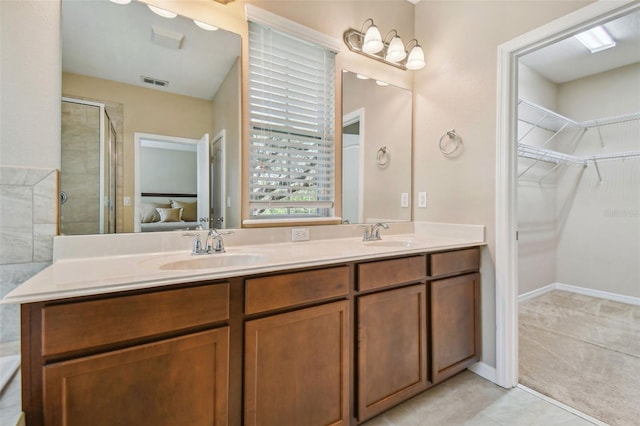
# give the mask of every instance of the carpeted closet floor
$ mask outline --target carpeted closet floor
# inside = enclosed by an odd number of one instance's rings
[[[640,420],[640,306],[625,304],[563,291],[553,291],[538,297],[521,302],[519,306],[519,361],[520,383],[582,412],[611,425],[637,425]]]

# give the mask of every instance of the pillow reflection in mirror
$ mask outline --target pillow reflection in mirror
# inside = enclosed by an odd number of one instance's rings
[[[156,209],[160,216],[160,222],[182,222],[182,214],[183,208],[156,208]]]
[[[143,202],[141,206],[140,217],[140,222],[145,223],[160,222],[160,216],[156,209],[159,208],[171,208],[171,205],[168,203],[151,203]]]
[[[197,202],[182,202],[174,200],[171,200],[171,208],[183,208],[182,216],[182,220],[190,222],[197,221]]]

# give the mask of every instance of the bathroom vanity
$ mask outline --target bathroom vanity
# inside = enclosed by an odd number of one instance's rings
[[[252,267],[223,268],[226,273],[204,273],[160,285],[99,289],[74,297],[39,296],[37,301],[22,303],[23,408],[29,425],[130,424],[176,425],[356,425],[450,377],[480,359],[480,247],[476,243],[408,247],[370,250],[367,255],[343,256],[346,260],[284,264],[264,269]],[[312,250],[300,244],[292,249],[313,256]],[[126,260],[114,259],[113,267],[127,268]],[[159,256],[135,264],[155,264]],[[345,254],[348,250],[332,248]]]

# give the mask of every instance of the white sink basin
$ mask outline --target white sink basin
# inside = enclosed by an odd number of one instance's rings
[[[401,240],[383,240],[368,242],[363,243],[368,246],[391,247],[405,247],[410,248],[415,245],[415,241],[408,239]]]
[[[250,265],[265,260],[267,256],[259,253],[224,253],[222,254],[214,254],[197,256],[184,260],[170,262],[160,265],[159,268],[163,270],[184,270],[207,269],[236,266]]]

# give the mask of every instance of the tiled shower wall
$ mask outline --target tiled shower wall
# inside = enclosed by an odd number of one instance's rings
[[[51,169],[38,169],[4,166],[0,166],[0,297],[4,297],[9,292],[52,263],[53,238],[58,232],[58,171]],[[0,343],[19,340],[19,305],[0,305]]]

